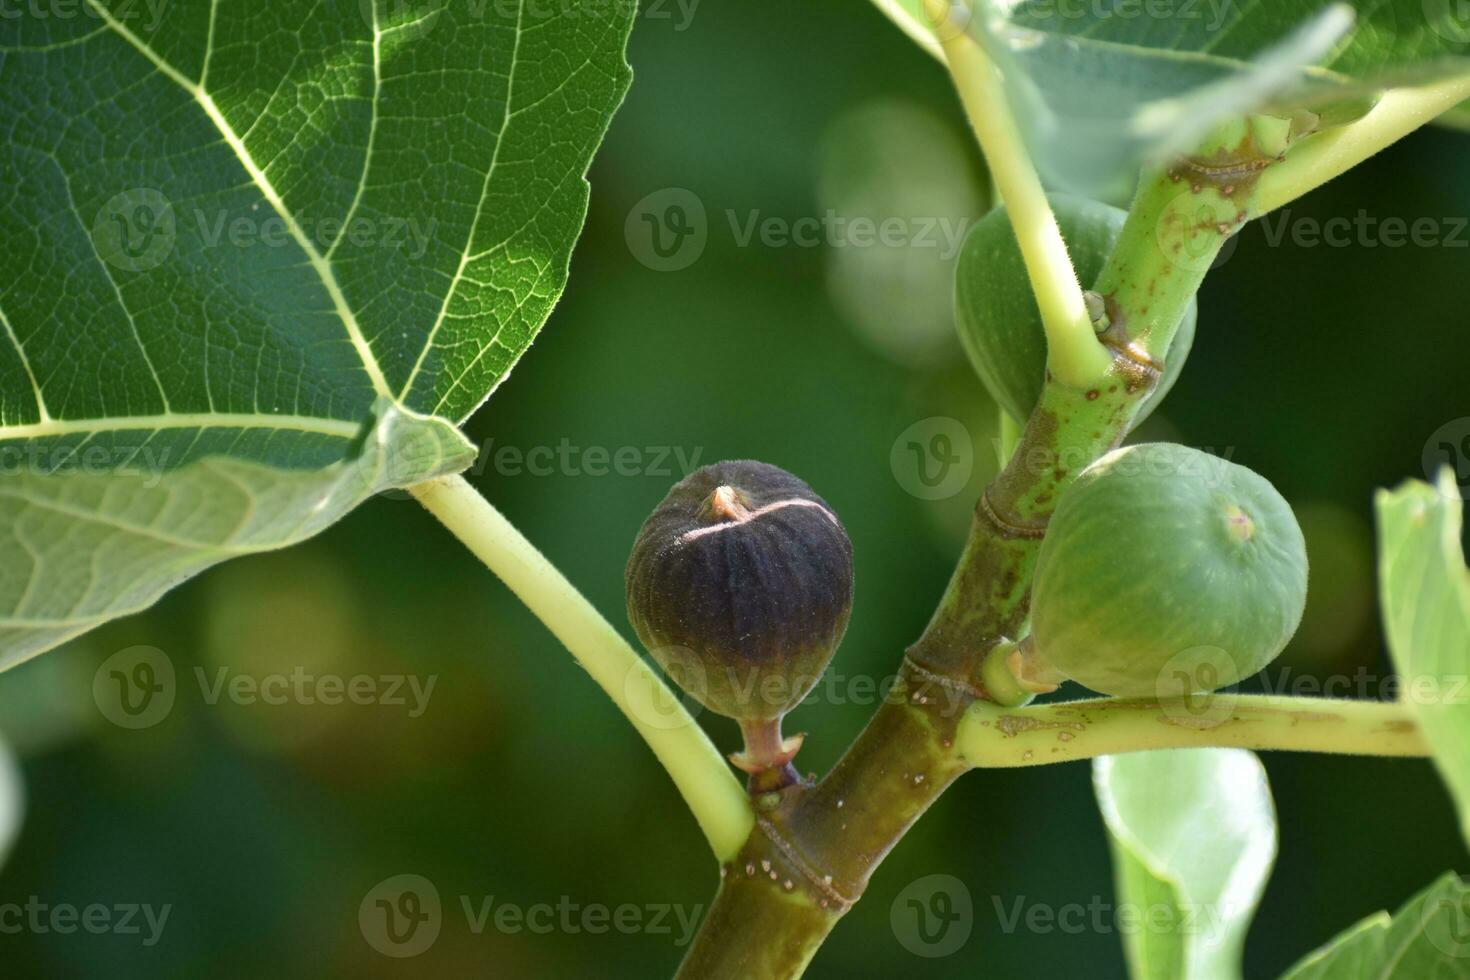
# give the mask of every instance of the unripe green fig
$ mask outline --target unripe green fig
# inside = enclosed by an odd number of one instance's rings
[[[780,739],[780,718],[807,695],[822,673],[845,632],[851,608],[853,576],[851,543],[837,515],[805,482],[777,467],[752,460],[718,462],[695,471],[675,485],[642,526],[633,547],[625,574],[628,616],[639,638],[669,675],[709,709],[742,722],[747,751],[734,760],[752,773],[787,765],[800,742]]]
[[[1033,585],[1031,642],[1039,663],[1099,693],[1131,697],[1173,697],[1225,687],[1262,669],[1281,652],[1301,621],[1307,590],[1307,559],[1303,535],[1288,504],[1267,480],[1243,466],[1177,444],[1134,445],[1110,452],[1085,469],[1061,496],[1040,548]]]
[[[959,338],[974,369],[997,404],[1017,421],[1026,421],[1040,397],[1046,373],[1047,344],[1039,310],[1006,209],[1002,205],[973,225],[962,246],[956,266],[955,317]],[[1056,193],[1048,196],[1079,279],[1085,289],[1096,281],[1121,232],[1128,213],[1103,203]],[[1144,401],[1133,423],[1135,427],[1153,411],[1178,379],[1193,342],[1198,308],[1192,298],[1164,359],[1163,377]]]

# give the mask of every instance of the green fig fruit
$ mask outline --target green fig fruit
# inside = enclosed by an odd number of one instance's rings
[[[1024,423],[1039,399],[1045,378],[1047,346],[1039,310],[1006,209],[1000,206],[975,224],[964,240],[956,267],[955,316],[959,338],[972,364],[996,403],[1016,420]],[[1096,281],[1122,229],[1128,213],[1109,205],[1057,193],[1048,196],[1081,283],[1086,287]],[[1167,352],[1163,377],[1145,400],[1132,425],[1139,425],[1165,397],[1181,373],[1194,338],[1197,310],[1193,298]]]
[[[1225,687],[1262,669],[1281,652],[1301,621],[1307,590],[1307,559],[1303,535],[1288,504],[1267,480],[1243,466],[1177,444],[1134,445],[1110,452],[1084,470],[1061,497],[1040,548],[1033,585],[1031,642],[1041,664],[1097,692],[1118,696],[1173,697]]]

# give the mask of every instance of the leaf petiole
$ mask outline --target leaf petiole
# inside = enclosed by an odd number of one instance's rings
[[[1256,188],[1251,217],[1260,216],[1288,203],[1336,177],[1470,98],[1470,74],[1422,87],[1390,89],[1372,110],[1355,122],[1306,137],[1290,150],[1285,159],[1264,171]]]
[[[959,726],[955,744],[961,756],[975,768],[1025,767],[1154,749],[1225,747],[1377,756],[1422,757],[1430,753],[1420,728],[1408,706],[1393,703],[1218,692],[1173,700],[1107,698],[1009,708],[985,701],[971,704]]]
[[[461,476],[454,475],[421,483],[409,488],[414,497],[511,589],[566,647],[632,723],[670,775],[722,864],[738,852],[755,824],[749,798],[715,746],[669,688],[584,596],[494,507]]]
[[[938,32],[945,57],[1000,198],[1005,202],[1038,304],[1048,344],[1048,368],[1059,383],[1084,390],[1106,375],[1113,359],[1096,337],[1078,279],[1045,192],[1009,106],[1002,77],[980,46],[969,34],[951,25]],[[933,24],[946,24],[952,13],[948,0],[925,0],[925,10]]]

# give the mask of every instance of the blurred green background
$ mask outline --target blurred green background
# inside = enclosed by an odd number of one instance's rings
[[[23,831],[0,877],[0,902],[172,906],[159,943],[124,935],[0,934],[0,971],[7,977],[642,977],[668,975],[681,957],[679,915],[697,915],[715,891],[717,867],[669,781],[623,719],[538,622],[410,500],[379,498],[304,548],[227,564],[176,590],[158,606],[0,677],[0,729],[20,756],[29,804]],[[621,567],[638,524],[690,463],[757,456],[803,475],[840,512],[855,542],[858,600],[833,678],[788,726],[810,732],[801,762],[825,771],[873,710],[869,683],[890,676],[905,645],[919,634],[955,560],[969,508],[994,466],[995,415],[951,337],[947,230],[961,229],[987,207],[986,182],[946,76],[866,4],[849,0],[719,3],[648,5],[631,40],[636,82],[592,171],[593,203],[568,292],[532,351],[468,428],[485,448],[474,480],[625,633]],[[1197,347],[1177,389],[1143,434],[1212,449],[1267,474],[1299,510],[1315,566],[1306,625],[1266,681],[1280,687],[1366,671],[1361,696],[1376,696],[1386,667],[1373,595],[1371,492],[1423,471],[1426,440],[1443,426],[1470,436],[1465,233],[1436,247],[1301,247],[1250,226],[1203,290]],[[1085,764],[965,777],[890,857],[814,963],[810,976],[1122,977],[1121,944],[1114,930],[1005,931],[1002,909],[1111,902],[1111,867]],[[1428,763],[1267,757],[1281,824],[1281,854],[1247,947],[1246,976],[1266,978],[1363,915],[1401,902],[1443,870],[1468,865],[1446,796]],[[1348,215],[1440,219],[1446,236],[1470,209],[1470,137],[1429,130],[1291,208],[1292,223]],[[436,686],[418,718],[405,706],[208,703],[197,676],[288,674],[299,667],[314,675],[410,675]],[[962,878],[974,899],[973,934],[957,954],[923,961],[899,944],[888,922],[893,897],[914,879],[942,871]],[[414,960],[380,956],[358,928],[358,906],[377,883],[400,873],[428,877],[445,906],[438,942]],[[139,644],[163,650],[179,678],[173,711],[142,731],[113,726],[93,701],[93,676],[107,656]],[[460,904],[498,905],[667,909],[670,931],[472,929]],[[741,241],[751,220],[902,217],[911,247],[864,246],[849,233],[815,246]],[[703,253],[676,271],[651,269],[646,213],[660,215],[670,187],[689,191],[705,211]],[[959,430],[971,471],[941,499],[921,499],[901,434]],[[496,453],[551,448],[550,473]],[[738,747],[733,724],[703,716],[722,750]],[[593,474],[620,448],[636,475]]]

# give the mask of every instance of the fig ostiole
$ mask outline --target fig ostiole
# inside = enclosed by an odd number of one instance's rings
[[[625,575],[628,617],[640,640],[671,678],[708,709],[738,721],[745,739],[744,750],[731,756],[731,762],[749,774],[752,792],[768,792],[798,781],[792,761],[802,737],[782,737],[781,719],[813,689],[845,632],[851,610],[853,574],[851,541],[836,514],[804,481],[777,467],[752,460],[717,462],[693,472],[673,487],[643,525],[632,548]]]
[[[1089,466],[1061,496],[1038,553],[1031,607],[1032,632],[1019,666],[1033,678],[1055,672],[1097,692],[1116,696],[1170,698],[1227,687],[1263,668],[1282,651],[1300,623],[1307,592],[1308,565],[1303,536],[1289,505],[1267,480],[1243,466],[1181,445],[1141,444],[1112,451]]]
[[[1047,345],[1041,315],[1008,214],[1002,205],[976,223],[964,240],[956,266],[955,319],[959,338],[974,369],[999,407],[1020,423],[1026,420],[1039,400],[1046,374]],[[1086,287],[1096,281],[1123,228],[1128,213],[1103,203],[1056,193],[1048,197],[1080,282]],[[1135,428],[1158,406],[1179,377],[1193,342],[1198,311],[1193,298],[1163,360],[1163,375],[1143,402],[1132,424]],[[1098,328],[1107,325],[1101,297],[1091,293],[1089,312]]]

